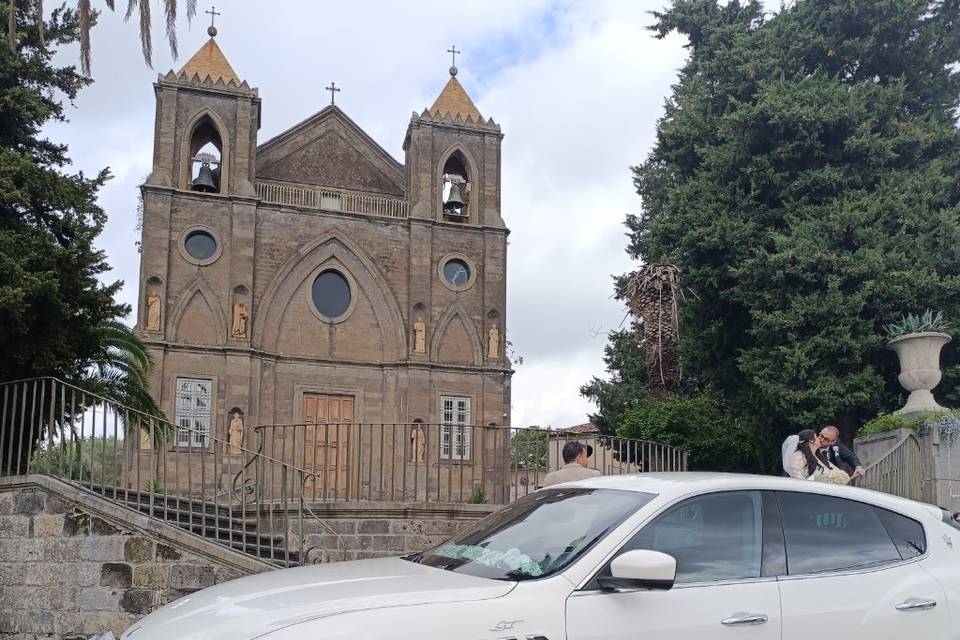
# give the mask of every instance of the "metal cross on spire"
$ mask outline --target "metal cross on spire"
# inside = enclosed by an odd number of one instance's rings
[[[331,82],[330,86],[326,87],[325,90],[330,92],[331,96],[331,105],[335,105],[335,93],[342,91],[340,88],[336,87],[335,82]]]
[[[217,12],[215,6],[211,6],[211,10],[205,12],[206,14],[211,15],[211,24],[208,30],[208,34],[212,37],[217,36],[217,30],[215,26],[215,17],[223,14]]]
[[[446,51],[452,54],[452,62],[451,66],[449,70],[451,76],[456,76],[457,72],[457,68],[455,63],[456,55],[462,53],[462,51],[457,50],[455,45],[452,45],[450,49]]]
[[[205,12],[206,14],[211,15],[211,26],[215,26],[215,24],[214,24],[216,16],[223,15],[219,12],[217,12],[215,6],[211,6],[211,10]]]

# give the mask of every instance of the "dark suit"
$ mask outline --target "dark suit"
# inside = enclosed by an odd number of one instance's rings
[[[862,466],[861,462],[854,452],[848,447],[840,442],[827,448],[826,451],[827,457],[831,464],[842,469],[852,476],[855,469]]]

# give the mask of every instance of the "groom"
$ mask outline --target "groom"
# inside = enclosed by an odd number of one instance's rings
[[[865,471],[860,460],[850,448],[839,442],[839,430],[834,426],[825,426],[820,432],[821,451],[826,455],[830,463],[846,472],[852,477],[864,476]]]

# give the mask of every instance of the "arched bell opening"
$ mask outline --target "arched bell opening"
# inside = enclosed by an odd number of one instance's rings
[[[468,222],[470,218],[469,208],[471,185],[468,164],[462,153],[458,150],[452,153],[443,166],[440,185],[441,190],[440,199],[443,215],[445,219],[458,222]]]
[[[190,172],[189,190],[204,193],[222,193],[222,170],[223,142],[218,129],[210,117],[205,115],[196,124],[191,132],[189,148],[189,161]]]

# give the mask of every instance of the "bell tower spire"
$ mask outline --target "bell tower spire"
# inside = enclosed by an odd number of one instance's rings
[[[218,30],[213,22],[220,13],[214,8],[207,12],[211,16],[211,24],[207,30],[209,38],[183,66],[178,72],[171,71],[159,77],[155,85],[157,105],[153,171],[147,181],[147,186],[170,187],[178,190],[225,195],[255,197],[254,179],[257,130],[260,125],[260,101],[257,90],[241,80],[216,41]]]
[[[490,118],[485,119],[457,77],[456,56],[462,52],[454,45],[446,51],[452,55],[449,78],[430,108],[412,115],[404,143],[411,217],[470,226],[505,227],[500,213],[500,146],[503,135],[499,126]]]

